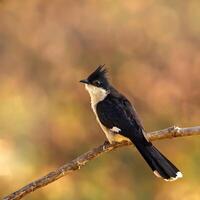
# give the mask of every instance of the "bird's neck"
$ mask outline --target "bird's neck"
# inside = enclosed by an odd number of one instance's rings
[[[96,106],[96,104],[97,104],[101,101],[102,101],[106,98],[109,93],[109,91],[102,88],[100,88],[90,85],[86,85],[86,87],[85,85],[86,89],[88,92],[91,98],[91,103],[92,107]]]

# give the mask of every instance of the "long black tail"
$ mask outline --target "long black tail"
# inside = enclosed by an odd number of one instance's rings
[[[177,178],[182,178],[183,175],[182,174],[169,160],[152,145],[152,143],[145,141],[145,145],[144,143],[136,143],[134,142],[136,147],[143,157],[148,164],[151,168],[156,176],[161,178],[161,177],[166,181],[173,181],[179,179]]]

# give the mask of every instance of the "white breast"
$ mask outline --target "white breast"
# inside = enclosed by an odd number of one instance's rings
[[[104,90],[106,89],[101,88],[86,84],[85,87],[88,92],[89,92],[91,99],[91,103],[92,107],[96,106],[97,103],[105,99],[106,97],[109,93],[109,91]]]
[[[100,121],[97,114],[96,110],[96,106],[99,102],[104,100],[109,93],[109,92],[103,89],[104,88],[99,88],[91,85],[87,85],[87,83],[85,86],[87,91],[89,92],[91,99],[91,106],[93,111],[100,126],[104,132],[107,138],[110,143],[116,142],[120,142],[125,140],[129,140],[129,139],[119,134],[116,134],[121,130],[117,127],[114,127],[111,129],[106,128]]]

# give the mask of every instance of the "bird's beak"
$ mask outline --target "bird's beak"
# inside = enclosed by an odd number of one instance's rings
[[[86,79],[82,80],[80,80],[80,82],[85,84],[89,84],[89,81]]]

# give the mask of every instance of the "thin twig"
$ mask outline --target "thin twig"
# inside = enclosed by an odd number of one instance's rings
[[[123,142],[121,143],[111,144],[105,143],[99,146],[94,148],[78,157],[70,162],[51,172],[35,181],[34,181],[13,193],[3,198],[3,200],[17,200],[21,199],[28,194],[53,182],[70,173],[74,171],[79,169],[91,160],[95,158],[100,156],[102,154],[113,150],[117,148],[129,145],[131,145],[131,143],[127,142]],[[152,141],[157,140],[170,138],[187,136],[200,135],[200,126],[187,128],[181,128],[173,126],[173,127],[168,128],[166,129],[153,132],[147,133],[147,138]]]

